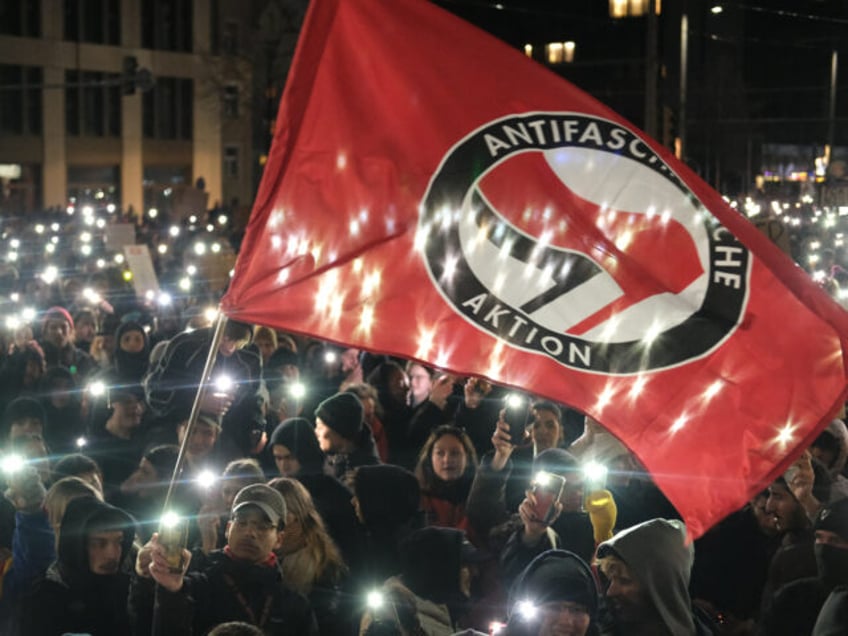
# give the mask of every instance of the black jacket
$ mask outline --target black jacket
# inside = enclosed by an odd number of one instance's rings
[[[96,575],[89,572],[87,536],[93,524],[100,526],[105,522],[111,527],[119,527],[123,531],[122,560],[129,554],[135,532],[133,519],[123,511],[88,496],[70,501],[61,525],[57,560],[48,570],[44,578],[35,584],[32,592],[22,600],[19,621],[21,636],[57,636],[67,633],[83,633],[95,636],[109,636],[129,633],[130,625],[126,608],[130,577],[123,572],[112,575]]]
[[[155,584],[151,580],[133,576],[130,598],[130,612],[133,622],[133,633],[138,635],[179,636],[203,635],[220,623],[231,621],[242,621],[254,624],[259,623],[266,634],[274,636],[303,636],[318,635],[316,621],[308,601],[285,586],[276,563],[270,565],[246,563],[233,559],[222,550],[211,553],[200,570],[191,571],[186,575],[182,589],[174,594]],[[156,607],[150,624],[150,611],[154,604],[154,593]],[[239,597],[251,608],[246,610]]]

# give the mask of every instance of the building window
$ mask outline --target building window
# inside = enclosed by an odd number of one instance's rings
[[[643,16],[648,13],[651,0],[609,0],[609,15],[614,18],[631,17],[638,17]],[[661,15],[661,0],[654,0],[655,4],[655,14]]]
[[[69,41],[116,45],[120,44],[120,0],[64,0],[64,38]]]
[[[221,44],[222,54],[227,55],[237,55],[239,52],[239,26],[238,22],[232,21],[227,21],[223,24]]]
[[[40,9],[41,3],[33,0],[0,0],[0,34],[24,37],[39,37],[41,33],[41,18]]]
[[[42,127],[42,93],[43,73],[40,67],[9,65],[0,65],[0,86],[4,87],[0,92],[0,134],[15,135],[37,135],[41,133]]]
[[[239,151],[237,146],[225,146],[223,159],[224,163],[224,173],[225,177],[236,178],[239,176]]]
[[[66,96],[65,100],[66,118],[66,132],[68,136],[105,137],[121,137],[121,103],[120,76],[115,74],[66,70]]]
[[[142,47],[151,49],[184,52],[193,52],[192,0],[142,0]]]
[[[550,64],[570,63],[574,61],[575,44],[572,40],[565,42],[555,42],[546,44],[545,49],[547,62]]]
[[[143,134],[145,138],[154,139],[191,140],[193,133],[192,125],[193,107],[193,81],[189,79],[162,77],[157,77],[156,83],[153,89],[143,93]]]
[[[237,85],[231,84],[224,87],[223,96],[223,115],[228,118],[237,118],[239,115],[239,89]]]

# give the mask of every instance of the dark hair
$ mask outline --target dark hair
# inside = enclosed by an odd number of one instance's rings
[[[231,461],[226,466],[221,477],[225,480],[232,479],[254,479],[254,483],[265,483],[265,478],[264,473],[256,460],[243,458]]]
[[[94,472],[98,474],[102,479],[102,473],[100,468],[96,461],[85,455],[76,453],[66,455],[55,464],[52,470],[54,481],[66,477],[73,477]]]
[[[812,444],[812,446],[827,452],[834,453],[837,457],[841,450],[841,444],[839,439],[834,434],[827,430],[824,430],[816,439]]]
[[[540,410],[545,410],[553,413],[561,427],[562,425],[562,414],[561,410],[557,405],[552,402],[548,401],[538,401],[533,403],[531,407],[533,411]]]
[[[433,470],[431,458],[434,446],[438,440],[447,435],[453,435],[462,445],[466,455],[466,467],[464,473],[459,479],[473,480],[478,463],[476,452],[472,442],[467,434],[461,429],[452,425],[441,425],[432,432],[423,446],[418,458],[415,474],[423,491],[432,491],[438,479]]]

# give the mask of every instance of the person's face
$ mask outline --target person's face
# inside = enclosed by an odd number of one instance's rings
[[[89,566],[90,573],[101,575],[111,575],[117,573],[120,565],[124,535],[122,531],[104,531],[89,534],[87,542]]]
[[[363,416],[365,421],[369,423],[373,421],[375,417],[376,407],[375,400],[371,397],[365,397],[360,399],[363,406]]]
[[[388,383],[388,391],[394,401],[401,404],[406,404],[407,394],[409,390],[409,382],[406,373],[400,369],[393,369],[389,376]]]
[[[144,336],[141,332],[134,330],[130,330],[122,333],[118,345],[121,350],[130,353],[138,353],[144,350]]]
[[[419,365],[412,365],[409,370],[410,392],[416,402],[421,402],[425,400],[430,393],[432,382],[429,374],[424,368]]]
[[[118,419],[122,421],[125,426],[134,428],[140,425],[144,411],[144,403],[134,396],[123,396],[114,403],[115,413]]]
[[[238,559],[254,563],[264,562],[272,551],[280,547],[284,533],[278,529],[259,509],[252,506],[248,506],[238,511],[228,524],[226,534],[229,548],[233,556]]]
[[[143,497],[148,496],[160,481],[159,477],[154,467],[146,458],[142,458],[137,468],[121,485],[121,492],[125,494],[136,494]]]
[[[26,417],[19,420],[16,420],[11,423],[9,435],[9,441],[28,435],[34,435],[43,436],[43,423],[38,418]]]
[[[344,438],[326,425],[321,418],[316,418],[316,426],[315,431],[321,450],[327,453],[331,453],[342,452],[342,449],[346,446]]]
[[[359,365],[359,349],[346,349],[341,355],[341,371],[346,374],[347,374],[355,370]]]
[[[534,419],[531,428],[531,438],[533,442],[537,453],[547,449],[556,447],[559,444],[561,435],[561,426],[554,413],[544,409],[539,409],[533,411]]]
[[[256,345],[263,360],[263,362],[267,362],[270,357],[273,353],[275,349],[273,342],[270,338],[265,337],[261,337],[254,340],[254,344]]]
[[[286,383],[293,383],[299,381],[300,376],[299,371],[299,367],[295,365],[288,364],[281,366],[280,370],[283,378]]]
[[[651,614],[650,609],[652,605],[642,585],[630,571],[628,567],[622,562],[614,561],[605,568],[603,575],[608,583],[605,592],[605,597],[617,624],[626,624],[639,623]]]
[[[224,480],[221,486],[221,494],[226,510],[231,510],[235,497],[240,490],[254,482],[244,479],[233,478]]]
[[[203,421],[197,420],[195,424],[188,442],[187,449],[188,454],[194,458],[201,458],[206,456],[212,451],[217,439],[217,429]],[[187,427],[187,422],[180,425],[178,429],[178,441],[182,445]]]
[[[275,444],[272,449],[275,463],[281,476],[288,477],[295,477],[300,471],[301,467],[298,460],[287,447],[281,444]]]
[[[218,348],[219,353],[225,357],[230,357],[243,345],[243,341],[234,339],[230,336],[224,335],[221,340]]]
[[[53,318],[46,321],[44,332],[45,339],[61,349],[70,342],[71,331],[70,324],[64,319]]]
[[[761,531],[767,536],[774,536],[778,531],[773,515],[766,512],[766,507],[768,496],[758,496],[750,502],[752,513]]]
[[[69,406],[71,403],[71,396],[72,382],[62,379],[56,379],[53,384],[49,399],[51,403],[55,408],[60,409]]]
[[[453,435],[447,434],[439,438],[434,444],[431,455],[432,468],[436,476],[443,481],[453,481],[460,478],[466,470],[468,459],[464,448],[460,440]]]
[[[94,322],[85,320],[87,321],[78,321],[75,325],[76,340],[79,342],[91,342],[96,334],[96,328]]]
[[[779,532],[784,532],[797,529],[803,526],[805,514],[799,502],[782,483],[776,482],[768,488],[769,494],[766,504],[766,512],[771,515]]]
[[[838,534],[834,532],[826,530],[815,530],[815,540],[816,544],[820,544],[829,545],[844,550],[848,550],[848,542]]]
[[[544,603],[540,608],[541,616],[538,636],[583,636],[587,633],[590,622],[590,616],[587,608],[580,604],[567,601]]]
[[[102,478],[99,473],[95,471],[93,471],[86,473],[82,473],[75,476],[84,481],[96,489],[102,496],[103,492]]]

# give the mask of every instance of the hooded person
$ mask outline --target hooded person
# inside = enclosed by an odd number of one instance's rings
[[[36,583],[31,593],[23,599],[19,621],[20,636],[50,636],[68,633],[85,633],[94,636],[131,633],[126,609],[129,586],[129,576],[121,566],[130,554],[135,531],[135,522],[129,514],[92,497],[80,497],[69,502],[61,523],[56,562],[49,567],[44,578]]]
[[[337,393],[319,404],[315,411],[316,424],[315,433],[318,439],[320,449],[327,455],[326,472],[340,479],[346,479],[352,471],[361,466],[376,464],[380,463],[371,431],[364,422],[364,408],[358,397],[350,393]]]
[[[125,321],[120,324],[115,333],[115,349],[113,365],[115,373],[118,377],[140,383],[148,368],[150,349],[149,338],[144,328],[140,323],[132,321]]]
[[[472,570],[477,552],[466,539],[463,532],[452,528],[427,527],[414,531],[401,541],[399,548],[400,568],[399,575],[385,581],[384,588],[401,587],[414,595],[419,622],[426,634],[433,636],[449,635],[454,633],[457,620],[467,607],[471,592]]]
[[[844,498],[848,498],[848,479],[843,474],[848,458],[848,429],[842,420],[834,418],[813,443],[810,449],[811,454],[824,465],[831,478],[831,489],[829,501],[834,502]]]
[[[549,634],[567,633],[576,636],[599,634],[597,621],[599,604],[598,592],[593,573],[587,564],[575,554],[561,550],[549,550],[537,556],[518,577],[510,590],[508,622],[504,634],[511,636],[545,636]]]
[[[356,560],[350,563],[352,577],[365,583],[362,587],[378,585],[401,570],[400,557],[400,543],[409,534],[423,525],[423,516],[420,512],[421,491],[418,481],[410,471],[394,465],[361,466],[355,473],[353,482],[354,496],[353,504],[364,533],[360,549],[356,552]]]
[[[356,537],[358,526],[351,500],[352,492],[336,478],[323,472],[325,456],[319,445],[313,426],[305,418],[289,418],[280,423],[274,430],[269,441],[269,447],[280,475],[296,479],[304,486],[311,496],[317,510],[326,524],[328,532],[338,546],[347,561],[356,549],[357,543]]]
[[[82,418],[80,398],[73,375],[63,367],[55,367],[47,370],[39,383],[39,400],[44,410],[46,418],[44,437],[47,444],[52,453],[60,455],[76,452],[79,447],[78,441],[85,435],[85,428]]]
[[[848,498],[823,507],[814,521],[815,544],[814,549],[818,576],[795,580],[781,587],[775,595],[774,600],[760,621],[759,633],[765,636],[788,636],[811,633],[821,610],[830,593],[839,586],[848,586]]]
[[[685,526],[680,520],[653,519],[623,531],[597,548],[597,560],[611,621],[609,626],[611,634],[689,636],[711,633],[708,627],[694,616],[688,589],[695,550],[687,539]]]

